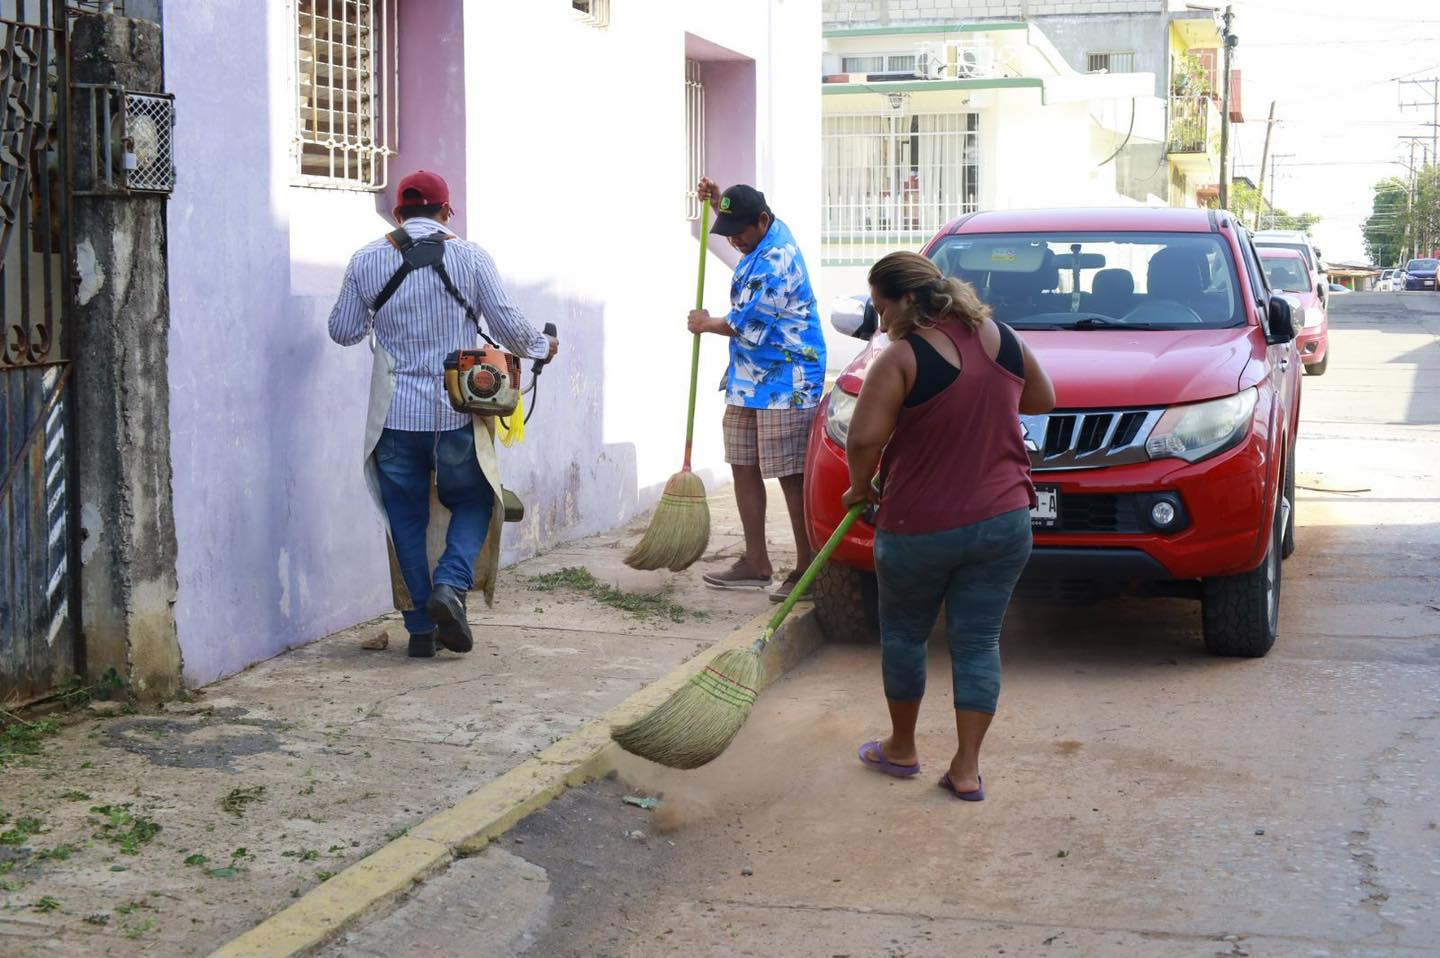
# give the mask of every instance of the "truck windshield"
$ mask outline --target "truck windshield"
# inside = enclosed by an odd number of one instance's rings
[[[1270,287],[1287,292],[1310,292],[1312,288],[1302,260],[1291,258],[1267,257],[1262,255],[1261,263]]]
[[[926,254],[947,274],[970,283],[998,320],[1018,328],[1145,329],[1216,328],[1243,325],[1245,320],[1234,263],[1229,248],[1217,234],[1115,233],[1016,234],[961,234],[941,237]]]

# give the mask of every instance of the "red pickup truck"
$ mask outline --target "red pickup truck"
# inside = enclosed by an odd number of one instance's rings
[[[1039,505],[1032,511],[1035,546],[1026,579],[1081,583],[1093,594],[1121,591],[1191,596],[1201,600],[1204,644],[1215,655],[1264,656],[1278,636],[1282,558],[1294,551],[1294,483],[1302,366],[1290,298],[1269,288],[1255,247],[1245,227],[1224,211],[1136,208],[975,213],[943,228],[922,251],[946,272],[971,283],[999,321],[1007,323],[1029,344],[1054,381],[1058,406],[1049,414],[1017,417],[1029,452]],[[841,496],[848,483],[845,443],[850,416],[869,365],[887,341],[865,296],[838,303],[831,321],[840,331],[871,341],[825,397],[807,452],[805,499],[811,539],[823,543],[842,517]],[[877,621],[872,527],[857,522],[814,589],[820,622],[832,638],[855,641],[873,637]]]

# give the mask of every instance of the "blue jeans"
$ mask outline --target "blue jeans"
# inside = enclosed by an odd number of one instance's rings
[[[415,608],[402,614],[408,634],[426,635],[436,627],[423,608],[433,589],[426,545],[426,532],[429,520],[432,471],[440,502],[451,512],[444,551],[434,571],[433,583],[451,585],[462,593],[472,587],[474,563],[484,545],[494,509],[494,494],[477,461],[473,429],[470,425],[437,433],[384,429],[374,452],[382,497],[400,570]]]
[[[946,607],[946,631],[950,649],[955,709],[994,714],[1000,687],[999,633],[1012,591],[1031,554],[1032,540],[1029,509],[1021,508],[969,525],[933,534],[901,535],[878,531],[875,544],[885,697],[897,701],[916,701],[924,695],[927,669],[927,641],[943,601]]]

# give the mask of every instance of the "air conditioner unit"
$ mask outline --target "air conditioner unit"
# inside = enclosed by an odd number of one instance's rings
[[[942,43],[922,43],[919,47],[917,67],[917,74],[926,79],[936,80],[953,77],[953,73],[947,73],[946,45]]]
[[[990,47],[971,44],[949,44],[947,48],[947,60],[953,65],[955,78],[968,79],[988,77],[994,73],[994,54]]]
[[[972,43],[925,43],[920,45],[918,73],[926,79],[970,79],[994,76],[995,64],[994,52],[988,45]]]

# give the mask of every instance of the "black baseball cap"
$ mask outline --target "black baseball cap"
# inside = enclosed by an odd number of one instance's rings
[[[711,232],[721,236],[735,236],[748,226],[755,225],[759,220],[760,214],[770,212],[764,194],[750,186],[741,184],[733,186],[724,191],[719,206],[719,211]]]

